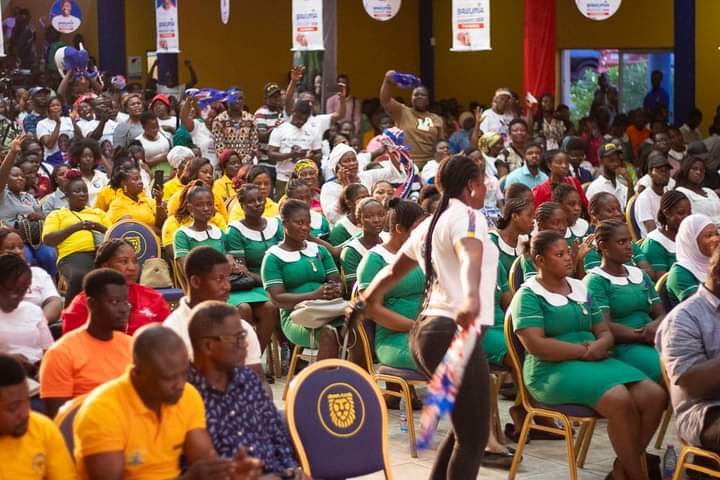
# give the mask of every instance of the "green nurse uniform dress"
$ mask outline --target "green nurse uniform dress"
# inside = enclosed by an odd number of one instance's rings
[[[593,246],[584,258],[584,267],[586,272],[588,272],[592,269],[601,265],[601,257],[594,242]],[[648,261],[644,253],[636,243],[632,242],[632,259],[625,265],[632,266],[638,266],[643,261]]]
[[[263,260],[261,272],[265,290],[278,284],[283,286],[288,293],[307,293],[318,289],[326,280],[328,275],[337,274],[338,270],[331,255],[326,248],[313,242],[306,242],[305,248],[300,251],[288,251],[283,249],[278,245],[270,247]],[[317,329],[312,329],[296,324],[289,318],[291,310],[280,308],[280,320],[282,331],[291,342],[302,347],[317,348]],[[332,324],[339,325],[343,322],[339,319]]]
[[[192,249],[201,246],[208,246],[222,253],[226,253],[225,246],[225,233],[218,227],[209,223],[206,231],[197,231],[188,226],[182,226],[175,232],[173,240],[174,258],[177,259],[187,256]]]
[[[590,224],[586,220],[582,218],[578,218],[573,226],[568,227],[565,236],[566,242],[570,245],[582,243],[585,239],[590,233]]]
[[[329,234],[328,241],[332,246],[339,246],[351,239],[362,235],[362,229],[351,222],[347,216],[342,216]]]
[[[501,305],[501,298],[504,293],[509,291],[509,286],[507,280],[508,276],[501,261],[498,266],[497,283],[495,293],[494,320],[494,325],[485,330],[483,338],[483,346],[488,362],[494,365],[500,366],[504,366],[504,359],[508,351],[504,336],[504,326],[505,312]]]
[[[591,269],[586,276],[584,280],[595,305],[601,312],[608,311],[612,322],[618,323],[632,329],[639,329],[652,321],[651,312],[651,306],[662,303],[649,276],[637,267],[625,266],[629,276],[621,277],[612,275],[598,267]],[[613,356],[618,359],[637,368],[643,372],[650,378],[656,381],[660,381],[661,373],[659,356],[653,345],[637,343],[627,344],[620,344],[616,343],[613,348]]]
[[[244,258],[246,267],[251,272],[260,276],[262,261],[266,251],[283,240],[283,232],[279,218],[266,218],[266,227],[261,231],[254,230],[244,225],[241,220],[230,224],[226,239],[226,251],[231,255],[238,258]],[[270,299],[263,287],[257,287],[246,291],[231,292],[229,303],[233,304],[266,302]]]
[[[558,362],[543,361],[528,352],[523,367],[524,380],[529,391],[536,400],[549,405],[558,404],[580,404],[594,408],[605,392],[618,385],[647,380],[647,375],[634,367],[614,358],[597,361],[570,360]],[[575,344],[596,341],[591,326],[604,320],[602,314],[589,298],[585,285],[579,280],[566,278],[571,287],[571,294],[563,295],[549,292],[533,277],[524,284],[514,297],[511,306],[514,327],[517,331],[526,328],[543,328],[546,337]]]
[[[522,251],[522,246],[529,238],[525,235],[519,235],[517,243],[517,247],[513,247],[505,242],[500,235],[499,232],[495,230],[490,230],[489,235],[491,240],[498,248],[500,255],[499,261],[503,266],[507,273],[511,272],[511,267],[516,258],[520,256]]]
[[[330,232],[329,224],[325,216],[320,213],[312,209],[310,210],[311,222],[310,228],[311,226],[310,234],[314,237],[320,239],[325,239],[329,236]]]
[[[420,267],[416,267],[396,284],[384,297],[383,304],[386,308],[411,320],[416,320],[422,307],[425,277]],[[407,332],[398,332],[376,324],[375,343],[375,353],[382,364],[396,368],[413,369],[417,368],[410,352]],[[381,245],[377,245],[370,250],[360,263],[357,270],[359,287],[361,291],[367,288],[379,271],[394,261],[395,255],[387,250]]]
[[[696,292],[700,284],[703,280],[699,279],[688,269],[677,263],[670,268],[666,285],[670,299],[675,305],[685,300]]]
[[[654,271],[659,273],[668,272],[673,264],[676,262],[676,249],[675,242],[661,233],[659,229],[655,229],[648,234],[641,247],[641,249]]]
[[[361,243],[360,239],[361,237],[356,237],[347,242],[341,251],[340,260],[343,277],[346,284],[354,283],[357,279],[357,272],[358,266],[363,258],[368,254],[368,249]]]

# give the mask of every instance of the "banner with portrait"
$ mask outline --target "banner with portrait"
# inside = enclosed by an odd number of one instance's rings
[[[491,50],[490,31],[490,0],[452,0],[452,46],[451,51],[474,51]]]
[[[179,31],[177,7],[177,0],[156,0],[156,31],[157,45],[156,49],[157,53],[179,53]]]
[[[57,31],[64,34],[68,34],[73,32],[78,29],[82,22],[82,15],[80,7],[75,0],[57,0],[51,5],[49,16],[52,27]]]
[[[313,51],[324,50],[323,35],[323,17],[322,0],[293,0],[292,5],[292,45],[293,43],[292,51]]]
[[[622,0],[576,0],[576,5],[581,14],[587,18],[596,21],[603,21],[613,16],[621,6]]]

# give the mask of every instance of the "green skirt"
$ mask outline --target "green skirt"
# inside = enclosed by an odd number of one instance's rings
[[[257,287],[252,289],[244,291],[239,291],[231,292],[227,303],[234,306],[244,303],[250,304],[251,303],[263,303],[269,301],[269,297],[263,287]]]
[[[318,348],[318,342],[320,334],[320,329],[313,329],[302,326],[292,321],[289,317],[289,313],[286,315],[282,315],[282,309],[281,312],[281,328],[284,334],[289,341],[294,344],[302,347],[316,349]],[[338,328],[344,324],[344,318],[339,318],[327,324],[329,325]]]
[[[397,368],[416,370],[417,367],[410,351],[407,332],[393,332],[395,333],[377,334],[375,341],[375,352],[379,361],[384,365]]]
[[[505,341],[504,332],[504,327],[500,326],[492,326],[485,331],[482,340],[482,345],[488,361],[492,365],[504,367],[504,360],[508,352],[507,346]]]

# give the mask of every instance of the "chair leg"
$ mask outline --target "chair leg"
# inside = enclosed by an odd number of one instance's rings
[[[666,410],[664,414],[659,430],[658,430],[654,447],[657,449],[661,449],[665,435],[666,435],[667,429],[672,418],[673,412],[671,404]]]
[[[586,433],[589,426],[589,422],[581,422],[579,432],[578,432],[574,447],[576,455],[576,460],[579,465],[579,457],[582,451],[586,437]]]
[[[303,350],[303,347],[295,345],[292,353],[287,375],[286,382],[282,398],[284,402],[286,399],[289,386],[294,376],[297,365],[298,359]]]
[[[577,469],[574,450],[573,441],[572,426],[566,416],[562,420],[563,427],[568,461],[568,478],[571,480],[577,480]]]
[[[522,453],[529,436],[530,428],[531,423],[534,417],[534,413],[528,412],[523,423],[519,439],[517,444],[516,449],[508,476],[508,480],[514,480],[518,470],[522,456]]]
[[[492,419],[493,423],[492,427],[494,430],[495,437],[501,444],[505,444],[506,440],[504,434],[501,424],[498,406],[499,391],[506,377],[506,373],[500,372],[492,374],[494,378],[491,387],[491,395],[490,402]]]
[[[687,449],[683,448],[681,452],[677,462],[675,471],[673,475],[672,480],[680,480],[682,476],[683,471],[684,471],[687,460],[688,453],[689,453]]]
[[[590,444],[592,440],[593,435],[597,420],[593,419],[588,422],[588,427],[585,434],[585,438],[582,444],[581,450],[579,453],[577,462],[579,467],[583,468],[585,463]]]
[[[277,334],[273,333],[270,344],[272,348],[273,374],[278,380],[282,375],[281,350],[281,345],[278,339]]]

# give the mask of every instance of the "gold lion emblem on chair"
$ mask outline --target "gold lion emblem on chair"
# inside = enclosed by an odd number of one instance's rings
[[[330,417],[333,424],[337,427],[342,429],[346,429],[352,426],[356,419],[356,414],[355,405],[352,393],[348,392],[344,393],[329,394],[327,398]]]

